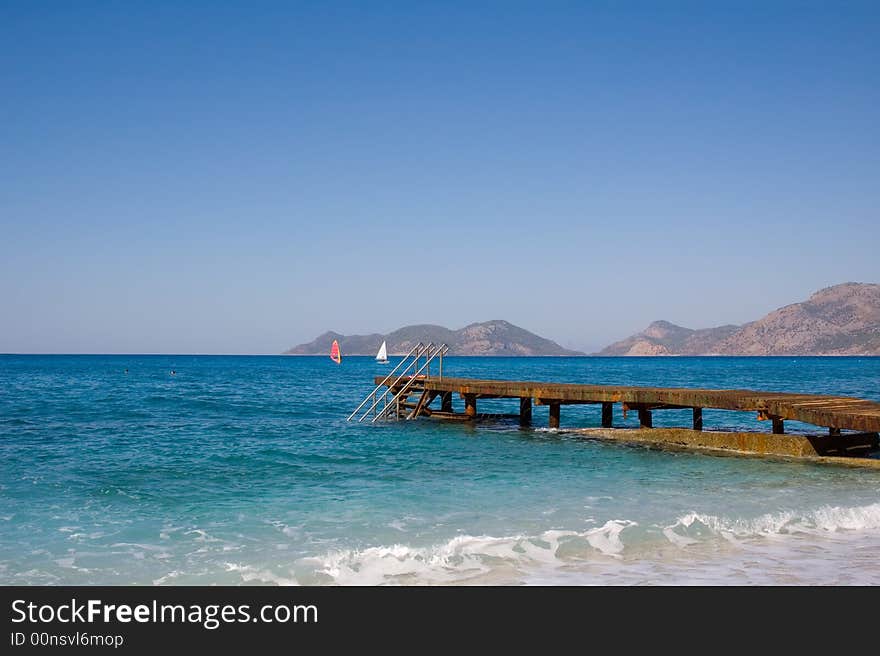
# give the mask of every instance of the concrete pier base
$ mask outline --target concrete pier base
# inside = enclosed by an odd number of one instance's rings
[[[465,415],[471,418],[475,418],[477,413],[476,404],[476,394],[464,394],[465,406]]]
[[[853,456],[863,456],[877,450],[880,445],[877,433],[859,433],[833,437],[825,435],[815,435],[773,434],[754,432],[701,431],[682,428],[625,429],[586,428],[575,431],[586,436],[601,439],[695,449],[704,449],[734,453],[804,457],[835,456],[864,460]],[[880,460],[876,461],[880,468]]]
[[[558,429],[560,425],[560,403],[549,403],[549,427]]]
[[[532,418],[532,401],[531,397],[520,398],[520,405],[519,420],[521,425],[526,426],[531,424]]]
[[[602,409],[601,424],[603,428],[611,428],[613,423],[613,403],[607,402],[602,402]]]
[[[698,431],[702,431],[703,427],[702,408],[695,407],[693,410],[693,430]]]

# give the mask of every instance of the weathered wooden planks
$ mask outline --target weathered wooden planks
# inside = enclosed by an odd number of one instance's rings
[[[558,418],[558,405],[589,403],[603,403],[603,425],[610,416],[607,404],[620,402],[642,413],[664,408],[707,408],[756,412],[762,417],[773,421],[774,428],[781,431],[784,420],[793,420],[837,430],[844,429],[871,432],[880,432],[880,403],[850,397],[755,391],[590,385],[528,381],[487,380],[458,378],[426,378],[424,384],[426,389],[438,393],[456,393],[466,400],[466,414],[475,417],[477,398],[508,398],[535,399],[535,403],[551,405],[551,421]],[[702,429],[702,415],[694,412],[694,429]],[[377,376],[376,385],[383,381]]]

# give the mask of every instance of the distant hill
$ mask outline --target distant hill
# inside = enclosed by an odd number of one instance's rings
[[[566,349],[556,343],[503,320],[493,320],[482,323],[475,323],[455,331],[441,326],[427,324],[406,326],[386,335],[378,334],[348,336],[333,332],[326,332],[307,344],[302,344],[287,350],[284,354],[297,355],[328,354],[334,339],[338,341],[343,355],[375,355],[382,341],[386,341],[389,355],[406,355],[420,341],[424,342],[445,343],[450,347],[449,355],[524,356],[565,356],[584,355],[579,352]]]
[[[813,294],[808,300],[783,307],[756,321],[740,326],[728,325],[715,328],[692,330],[664,321],[656,321],[643,331],[606,347],[597,355],[880,355],[880,284],[846,283],[823,289]]]
[[[597,355],[640,355],[706,354],[715,352],[716,345],[740,329],[740,326],[730,325],[714,328],[694,330],[676,325],[666,321],[660,320],[652,323],[643,331],[606,347]]]

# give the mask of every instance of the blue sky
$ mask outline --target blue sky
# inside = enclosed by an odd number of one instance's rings
[[[323,332],[387,332],[409,322],[457,326],[502,317],[569,346],[591,351],[661,318],[692,327],[749,321],[827,285],[848,281],[880,282],[880,142],[880,6],[876,3],[671,2],[335,3],[6,2],[0,5],[0,300],[0,352],[136,352],[275,353]]]

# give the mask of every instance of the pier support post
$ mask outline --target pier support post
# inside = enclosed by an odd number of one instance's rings
[[[702,408],[694,407],[693,410],[693,430],[698,431],[702,431],[703,427]]]
[[[557,402],[551,402],[549,405],[549,428],[559,428],[560,424],[560,404]]]
[[[840,436],[841,434],[841,429],[832,427],[830,427],[829,430],[829,436]]]
[[[470,418],[475,418],[476,414],[476,394],[464,394],[465,406],[465,415]]]
[[[784,422],[782,418],[776,417],[772,417],[772,434],[784,434]]]
[[[452,392],[443,392],[441,398],[441,411],[451,413],[453,412],[452,397]]]
[[[638,414],[639,418],[640,428],[652,428],[652,414],[651,410],[643,408],[638,408]]]
[[[520,400],[520,408],[519,419],[520,425],[525,426],[530,425],[532,420],[532,401],[531,397],[522,397]]]
[[[613,403],[609,402],[602,402],[602,413],[601,424],[603,428],[612,428],[613,407]]]

